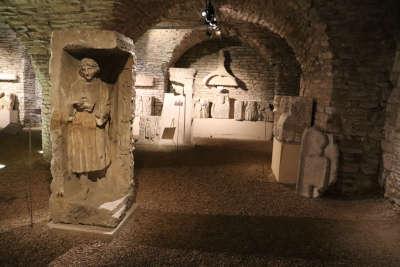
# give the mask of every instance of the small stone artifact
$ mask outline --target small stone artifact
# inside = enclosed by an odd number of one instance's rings
[[[336,181],[338,158],[339,155],[337,146],[333,141],[333,136],[325,134],[313,127],[305,130],[302,139],[299,170],[297,182],[297,193],[305,197],[314,198],[318,197],[325,192],[328,187]]]
[[[235,99],[234,112],[234,119],[238,121],[243,121],[244,119],[244,101],[236,100]]]
[[[257,121],[259,116],[258,115],[258,106],[256,101],[247,101],[245,105],[245,120],[248,121]]]
[[[212,118],[221,119],[229,119],[230,106],[229,95],[227,94],[219,94],[216,101],[213,103],[211,112]]]

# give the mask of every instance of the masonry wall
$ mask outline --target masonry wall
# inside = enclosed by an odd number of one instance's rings
[[[384,132],[384,140],[382,141],[383,159],[383,172],[380,181],[385,188],[385,195],[399,205],[400,205],[400,134],[398,130],[400,127],[400,57],[400,48],[398,43],[395,60],[392,71],[391,80],[394,88],[388,100],[386,108],[386,112]]]
[[[135,44],[137,59],[137,65],[136,67],[138,75],[146,75],[154,78],[154,86],[150,87],[143,87],[136,85],[136,96],[141,96],[146,95],[155,97],[156,101],[155,100],[154,115],[160,115],[162,107],[163,97],[167,84],[167,80],[168,66],[173,55],[174,49],[178,46],[185,36],[191,30],[187,29],[150,29],[142,36],[141,36]]]
[[[395,52],[395,45],[391,31],[398,29],[398,25],[391,25],[387,7],[382,2],[367,0],[362,2],[337,0],[333,1],[323,1],[319,0],[314,3],[322,18],[328,25],[327,29],[333,54],[333,90],[332,103],[338,114],[340,123],[333,128],[339,144],[340,154],[337,189],[342,193],[350,195],[365,193],[374,193],[380,190],[379,181],[382,170],[382,158],[381,141],[384,137],[385,112],[387,101],[393,87],[390,80]]]
[[[19,102],[20,118],[21,121],[26,127],[30,121],[32,127],[39,127],[41,123],[41,117],[40,113],[41,107],[41,89],[39,84],[36,79],[32,66],[31,61],[25,50],[16,37],[16,34],[7,26],[3,24],[0,24],[0,74],[16,74],[18,78],[16,81],[0,81],[0,92],[4,92],[7,98],[11,94],[16,94]]]
[[[228,39],[207,41],[197,45],[185,53],[175,65],[175,67],[182,68],[193,68],[197,70],[194,86],[194,95],[199,98],[213,100],[216,92],[204,85],[204,78],[211,72],[216,70],[218,66],[219,51],[223,50],[228,52],[229,56],[229,66],[232,73],[239,82],[240,88],[228,90],[230,97],[236,99],[243,100],[267,101],[272,103],[274,97],[275,87],[277,84],[278,68],[275,66],[271,55],[267,58],[261,58],[255,50],[242,44],[240,41],[233,38]]]

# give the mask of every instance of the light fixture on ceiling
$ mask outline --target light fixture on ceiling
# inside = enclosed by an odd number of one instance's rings
[[[215,9],[211,2],[211,0],[206,0],[206,4],[205,8],[202,12],[201,14],[208,29],[207,32],[208,35],[211,36],[214,34],[218,36],[222,35],[221,34],[221,32],[217,22],[217,19],[215,13]]]

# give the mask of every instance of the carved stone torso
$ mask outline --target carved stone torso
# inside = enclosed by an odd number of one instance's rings
[[[253,101],[248,101],[246,102],[245,111],[245,120],[248,121],[257,121],[258,119],[258,113],[257,102]]]

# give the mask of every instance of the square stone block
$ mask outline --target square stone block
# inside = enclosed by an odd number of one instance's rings
[[[274,138],[273,143],[273,147],[271,168],[276,180],[281,183],[288,184],[296,184],[297,180],[298,168],[300,156],[300,144],[292,144],[281,142]]]

